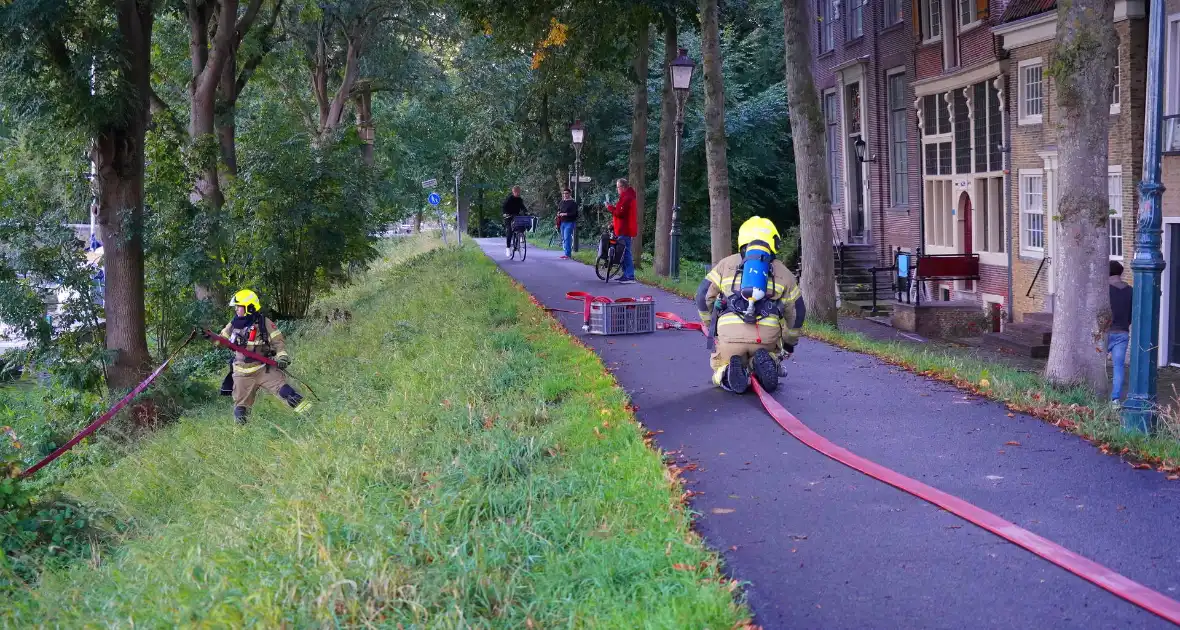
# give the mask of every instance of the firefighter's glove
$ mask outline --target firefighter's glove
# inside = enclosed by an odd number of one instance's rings
[[[285,369],[290,366],[291,361],[289,356],[283,355],[284,356],[279,356],[275,359],[277,367],[281,369]]]

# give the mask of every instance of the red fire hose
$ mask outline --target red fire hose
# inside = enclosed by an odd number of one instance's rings
[[[146,389],[166,368],[182,349],[190,343],[195,336],[197,331],[194,330],[184,342],[152,373],[135,387],[132,391],[119,401],[105,413],[62,446],[20,474],[20,478],[27,478],[69,450],[83,439],[90,435],[112,418],[132,400]]]
[[[762,388],[756,379],[752,379],[754,388],[764,408],[780,427],[807,446],[844,465],[935,505],[1032,553],[1136,605],[1176,624],[1180,624],[1180,603],[1158,592],[968,502],[861,457],[831,442],[805,425]],[[657,313],[658,317],[673,323],[661,325],[663,329],[673,328],[705,331],[699,323],[689,323],[673,313]]]
[[[249,358],[256,360],[269,366],[275,367],[288,376],[294,379],[307,389],[312,396],[319,400],[310,386],[305,382],[292,374],[284,368],[278,366],[277,362],[273,359],[252,351],[233,343],[229,340],[207,329],[201,331],[203,336],[212,342],[234,351],[240,353]]]

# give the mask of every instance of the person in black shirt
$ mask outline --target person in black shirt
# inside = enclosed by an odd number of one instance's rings
[[[576,223],[578,219],[578,211],[577,202],[572,199],[571,192],[567,187],[562,192],[562,200],[558,206],[558,226],[560,231],[564,253],[561,259],[570,259],[574,232],[576,229]]]
[[[510,194],[505,200],[502,205],[502,212],[504,220],[504,227],[506,239],[506,256],[511,258],[512,252],[512,224],[515,217],[527,213],[521,196],[521,190],[520,186],[514,186]]]
[[[1117,404],[1121,399],[1124,382],[1125,365],[1132,314],[1132,305],[1133,289],[1122,280],[1123,267],[1118,261],[1110,261],[1109,266],[1109,296],[1112,319],[1108,333],[1107,346],[1113,365],[1113,387],[1111,395],[1112,402]]]

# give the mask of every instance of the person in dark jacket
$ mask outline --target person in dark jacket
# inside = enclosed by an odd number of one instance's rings
[[[1124,382],[1125,366],[1132,315],[1132,305],[1133,289],[1122,280],[1123,267],[1118,261],[1110,261],[1109,266],[1109,296],[1112,319],[1108,333],[1107,346],[1113,365],[1113,387],[1111,395],[1112,402],[1118,403],[1121,399]]]
[[[572,199],[571,191],[566,187],[562,192],[562,199],[558,206],[558,228],[561,235],[564,254],[561,259],[570,259],[574,233],[579,216],[577,202]]]
[[[521,190],[520,186],[514,186],[510,194],[505,200],[502,205],[502,213],[504,220],[504,228],[506,239],[506,256],[511,258],[512,252],[512,224],[515,217],[526,214],[526,210],[521,196]]]

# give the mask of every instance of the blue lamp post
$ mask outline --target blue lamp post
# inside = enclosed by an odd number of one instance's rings
[[[1165,264],[1161,251],[1162,233],[1161,199],[1164,188],[1161,182],[1162,105],[1163,97],[1163,53],[1149,56],[1147,71],[1145,113],[1143,180],[1139,186],[1140,204],[1135,243],[1135,252],[1131,267],[1133,271],[1133,308],[1129,392],[1122,413],[1122,424],[1126,431],[1148,434],[1154,429],[1157,410],[1157,366],[1161,296],[1161,279]],[[1163,51],[1165,28],[1165,2],[1155,1],[1148,4],[1150,12],[1148,50]]]

